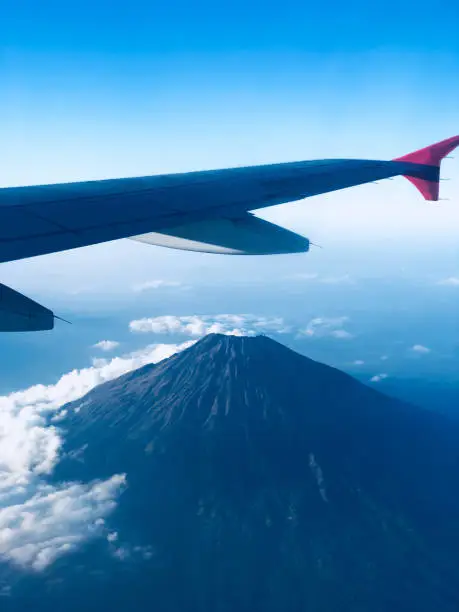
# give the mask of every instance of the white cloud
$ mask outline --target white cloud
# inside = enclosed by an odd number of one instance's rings
[[[129,327],[132,332],[167,334],[183,334],[195,337],[200,337],[212,333],[219,333],[228,335],[247,336],[270,332],[275,333],[288,333],[290,329],[281,317],[263,317],[247,314],[238,315],[226,314],[218,315],[204,315],[180,316],[168,315],[131,321]]]
[[[107,535],[107,541],[110,542],[114,542],[118,540],[118,533],[116,532],[112,532]]]
[[[140,292],[162,288],[178,287],[182,286],[182,283],[177,281],[157,280],[151,280],[147,281],[133,285],[132,289],[136,292]]]
[[[388,360],[388,356],[387,355],[383,355],[379,358],[383,361],[387,361]]]
[[[439,281],[438,282],[439,285],[452,286],[459,286],[459,277],[450,277]]]
[[[388,374],[384,373],[382,373],[372,377],[370,380],[372,382],[376,382],[376,383],[388,378]]]
[[[0,397],[0,558],[27,569],[41,570],[59,557],[72,551],[88,538],[103,535],[104,519],[115,507],[117,498],[125,484],[125,475],[117,474],[107,480],[85,484],[71,482],[56,486],[47,485],[42,477],[52,472],[59,459],[59,454],[62,444],[62,432],[53,424],[66,418],[66,411],[60,408],[66,403],[80,398],[97,385],[149,363],[155,363],[194,343],[190,341],[180,345],[172,344],[156,344],[122,357],[116,357],[110,360],[102,359],[94,366],[66,373],[53,385],[38,385]]]
[[[431,349],[422,345],[416,344],[410,349],[414,352],[420,354],[426,354],[430,353]]]
[[[364,365],[365,362],[362,360],[355,360],[353,363],[353,365],[358,365],[356,366]]]
[[[51,418],[51,422],[58,422],[64,420],[68,413],[68,409],[64,409],[59,411]]]
[[[333,337],[339,339],[349,339],[353,337],[351,333],[344,329],[343,330],[343,325],[348,321],[348,317],[337,317],[333,318],[317,317],[310,320],[306,328],[300,330],[300,335],[312,337]]]
[[[106,352],[112,351],[120,345],[120,343],[116,341],[107,340],[103,340],[93,345],[93,348],[96,348]]]
[[[109,360],[105,359],[94,360],[95,365],[91,367],[75,370],[63,375],[56,384],[47,386],[38,384],[22,391],[14,392],[7,396],[0,397],[0,418],[3,418],[3,414],[24,414],[23,421],[26,417],[33,422],[40,419],[40,415],[47,411],[53,411],[66,403],[80,398],[97,385],[120,376],[125,373],[149,363],[156,363],[189,346],[189,342],[178,345],[174,344],[154,344],[121,357],[115,357]],[[2,438],[0,429],[0,464],[2,461]]]
[[[73,551],[85,540],[100,535],[104,525],[99,522],[101,518],[108,515],[116,506],[116,500],[126,483],[125,475],[116,475],[104,481],[96,481],[88,484],[70,483],[59,488],[40,483],[29,483],[29,487],[15,492],[9,503],[0,503],[0,557],[21,567],[41,571],[61,556]]]

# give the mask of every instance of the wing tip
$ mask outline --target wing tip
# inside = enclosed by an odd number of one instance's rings
[[[426,176],[420,176],[418,168],[415,176],[411,175],[404,175],[419,191],[426,201],[439,201],[439,192],[440,166],[443,159],[452,151],[459,146],[459,135],[457,135],[433,144],[398,158],[391,161],[406,162],[423,166],[427,166],[426,171]],[[430,175],[434,169],[434,178]]]

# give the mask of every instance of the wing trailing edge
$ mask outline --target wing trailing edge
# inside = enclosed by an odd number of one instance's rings
[[[236,217],[211,219],[183,225],[133,237],[130,239],[154,245],[182,250],[231,255],[264,255],[308,252],[310,243],[307,238],[248,213]]]

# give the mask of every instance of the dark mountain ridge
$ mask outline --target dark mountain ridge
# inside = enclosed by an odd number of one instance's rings
[[[180,611],[401,610],[459,610],[459,505],[458,496],[459,472],[458,427],[444,417],[389,398],[337,370],[313,361],[262,335],[254,338],[210,335],[188,349],[156,365],[149,365],[98,387],[81,400],[67,406],[65,455],[53,478],[89,480],[127,472],[128,487],[110,521],[125,541],[151,547],[155,554],[138,565],[111,560],[99,544],[93,543],[78,555],[61,560],[48,571],[50,577],[59,578],[59,588],[46,593],[47,609],[56,609],[63,596],[71,597],[70,608],[99,609],[88,594],[100,593],[103,584],[111,589],[107,608],[125,610],[134,602],[139,610],[149,610],[154,605],[164,612]],[[81,460],[75,461],[75,452],[81,449]]]

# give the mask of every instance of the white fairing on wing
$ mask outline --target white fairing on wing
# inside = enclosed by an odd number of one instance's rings
[[[27,297],[0,283],[0,332],[34,331],[51,330],[54,326],[54,316],[53,312]]]
[[[221,218],[201,221],[133,237],[131,239],[149,244],[176,249],[219,254],[238,255],[256,255],[279,254],[305,252],[309,251],[309,239],[250,214],[246,214],[237,218]]]

